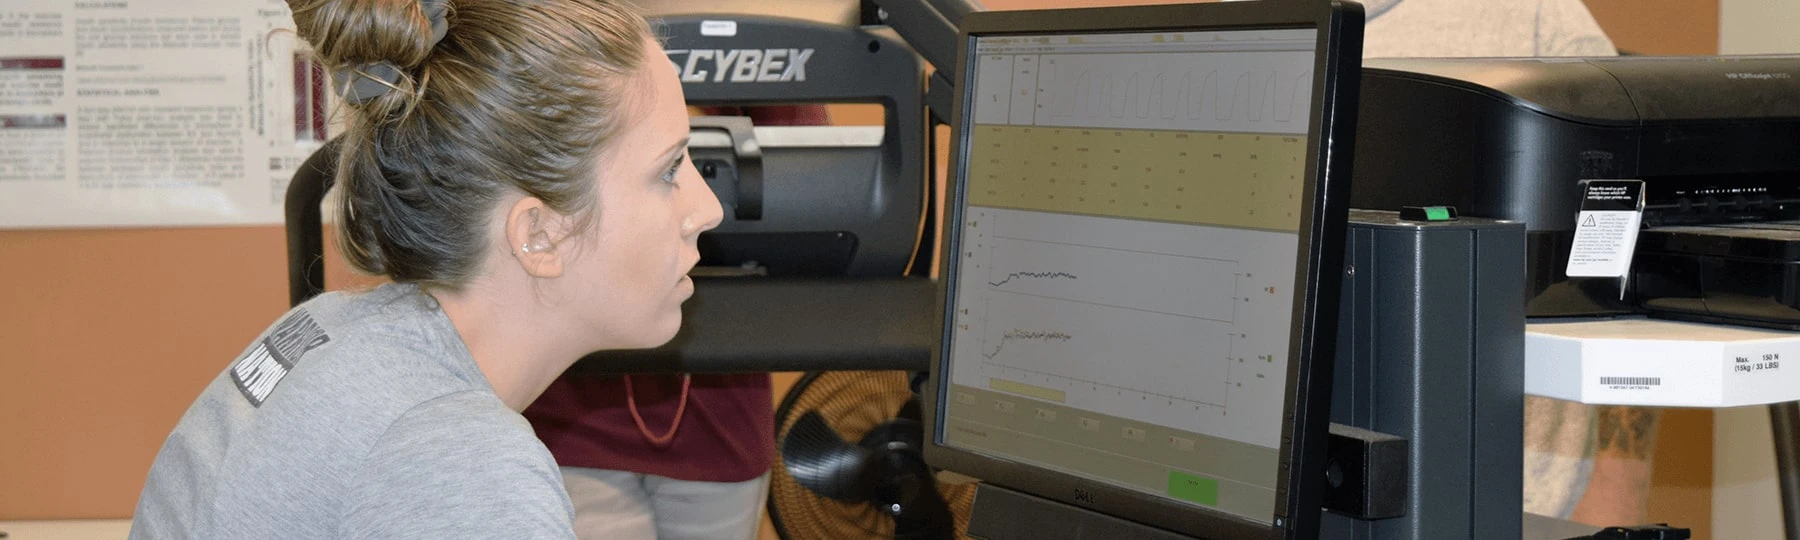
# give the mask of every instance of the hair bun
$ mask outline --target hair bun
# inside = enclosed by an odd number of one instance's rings
[[[322,61],[337,67],[333,70],[334,90],[350,104],[362,104],[376,99],[392,91],[410,92],[413,85],[409,72],[417,68],[447,33],[448,0],[310,0],[294,9],[296,26],[301,36],[313,44]]]

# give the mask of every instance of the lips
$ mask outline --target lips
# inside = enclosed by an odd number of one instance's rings
[[[697,265],[699,258],[698,252],[694,251],[689,257],[682,257],[691,261],[681,265],[682,270],[678,277],[676,285],[679,286],[682,282],[691,281],[689,274]]]

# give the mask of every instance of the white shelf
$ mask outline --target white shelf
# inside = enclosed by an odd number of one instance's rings
[[[1800,400],[1800,333],[1636,318],[1589,321],[1527,324],[1525,390],[1529,394],[1593,404],[1704,407],[1726,407],[1767,404]]]

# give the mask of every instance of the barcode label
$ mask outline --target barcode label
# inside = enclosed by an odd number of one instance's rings
[[[1661,383],[1661,377],[1600,377],[1600,384],[1608,386],[1659,386]]]

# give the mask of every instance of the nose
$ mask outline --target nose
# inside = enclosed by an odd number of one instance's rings
[[[683,236],[692,237],[721,225],[724,211],[720,202],[689,159],[684,167],[682,193],[687,199],[687,212],[683,222]]]

